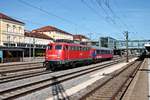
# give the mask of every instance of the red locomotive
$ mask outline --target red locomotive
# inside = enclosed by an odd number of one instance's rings
[[[45,61],[46,67],[46,69],[49,69],[53,71],[54,70],[58,67],[62,67],[64,65],[72,66],[78,63],[80,63],[89,64],[89,63],[105,59],[111,59],[113,56],[113,51],[110,49],[102,48],[100,49],[95,47],[91,47],[84,45],[77,44],[73,43],[62,43],[58,42],[60,43],[52,43],[48,44],[46,51]]]

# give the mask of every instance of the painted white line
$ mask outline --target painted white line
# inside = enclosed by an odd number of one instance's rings
[[[127,64],[129,63],[120,63],[122,64],[117,64],[109,68],[107,68],[102,71],[97,72],[97,73],[90,76],[91,78],[90,79],[86,81],[71,88],[66,90],[64,94],[63,92],[64,95],[66,92],[67,96],[70,96],[74,94],[83,89],[92,84],[98,80],[106,76],[101,75],[104,73],[110,73],[126,65]],[[50,97],[45,100],[53,100],[53,98],[58,98],[56,96],[54,97]],[[135,60],[138,58],[134,58],[130,60],[128,61],[130,62]],[[60,93],[57,95],[62,95]]]

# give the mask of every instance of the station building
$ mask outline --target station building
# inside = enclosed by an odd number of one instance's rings
[[[17,45],[24,42],[24,25],[26,25],[22,22],[12,18],[2,13],[0,13],[0,54],[1,52],[0,62],[7,62],[8,60],[11,61],[19,60],[21,59],[17,57],[23,56],[23,49],[19,48],[17,48]],[[14,57],[14,59],[11,58]]]
[[[45,49],[48,43],[53,42],[53,39],[47,35],[46,35],[42,33],[35,32],[25,31],[24,27],[25,25],[26,24],[18,20],[12,18],[2,13],[0,13],[0,62],[6,62],[19,61],[23,61],[24,57],[42,56],[44,55]]]
[[[37,32],[43,34],[44,34],[50,37],[55,41],[60,39],[69,40],[73,40],[73,35],[70,33],[64,31],[53,26],[46,26],[36,29],[32,30],[32,32]]]

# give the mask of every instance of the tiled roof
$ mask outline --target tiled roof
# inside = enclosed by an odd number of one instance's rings
[[[16,22],[23,24],[26,24],[22,22],[12,18],[2,13],[0,13],[0,19],[4,19]]]
[[[30,37],[32,37],[44,39],[53,40],[52,38],[44,34],[36,32],[25,31],[25,36]]]
[[[73,38],[76,39],[80,39],[80,40],[84,38],[85,39],[89,39],[89,38],[83,35],[74,35]]]
[[[42,27],[34,30],[32,31],[41,32],[45,32],[54,31],[59,32],[63,34],[72,35],[72,34],[64,31],[52,26],[44,26],[46,27]]]

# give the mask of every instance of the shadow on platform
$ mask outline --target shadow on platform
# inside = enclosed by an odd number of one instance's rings
[[[68,94],[66,94],[62,84],[59,83],[61,82],[58,82],[56,77],[53,77],[52,82],[53,80],[52,90],[53,100],[71,100],[68,98],[70,97],[66,95]]]

